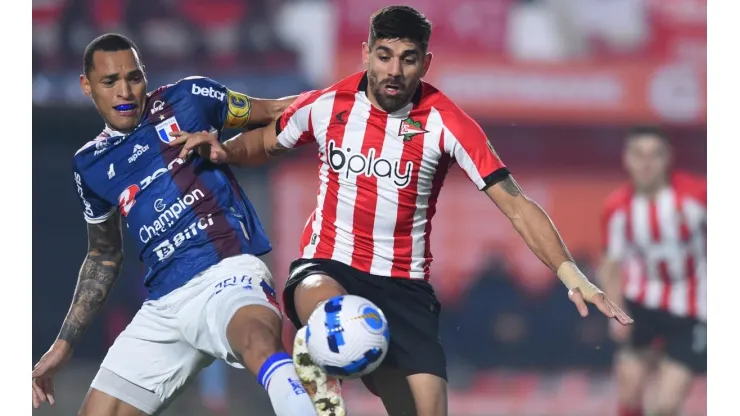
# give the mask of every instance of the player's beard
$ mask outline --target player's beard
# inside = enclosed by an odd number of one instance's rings
[[[410,101],[414,92],[414,88],[412,88],[401,80],[395,80],[388,78],[379,83],[376,75],[369,71],[368,72],[368,84],[371,92],[382,109],[388,113],[392,113],[398,111],[408,104]],[[389,84],[393,84],[401,87],[396,95],[389,95],[385,92],[384,87]]]

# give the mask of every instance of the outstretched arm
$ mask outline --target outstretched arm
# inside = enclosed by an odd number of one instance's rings
[[[516,230],[522,237],[535,255],[548,267],[555,272],[569,290],[569,295],[576,305],[582,316],[587,316],[588,310],[583,300],[593,303],[605,314],[610,317],[614,317],[622,324],[632,323],[631,319],[596,287],[577,267],[551,219],[537,203],[527,197],[511,175],[507,175],[504,179],[489,187],[485,191],[490,198],[509,219]]]
[[[116,213],[102,223],[94,224],[88,224],[88,252],[80,270],[76,287],[71,305],[56,341],[66,342],[72,349],[76,346],[107,298],[119,274],[122,264],[123,256],[120,214]]]
[[[239,134],[223,143],[226,150],[226,159],[225,163],[235,166],[243,167],[260,165],[266,162],[271,157],[278,156],[290,150],[282,145],[277,139],[276,121],[272,121],[268,126]]]
[[[265,126],[275,120],[293,103],[298,96],[289,96],[277,99],[263,99],[251,97],[250,98],[252,108],[250,117],[247,125]]]

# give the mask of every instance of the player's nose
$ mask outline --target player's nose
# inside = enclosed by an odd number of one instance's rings
[[[392,59],[388,66],[387,73],[388,76],[393,78],[400,77],[402,74],[402,69],[401,60],[399,59]]]
[[[120,84],[119,82],[119,90],[117,91],[120,98],[128,100],[133,99],[133,90],[129,83],[125,82],[121,82]]]

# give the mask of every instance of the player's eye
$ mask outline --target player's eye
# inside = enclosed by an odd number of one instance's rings
[[[408,65],[412,65],[416,64],[417,60],[414,58],[406,58],[405,60],[404,58],[404,63]]]
[[[110,87],[114,85],[115,83],[115,81],[113,80],[107,79],[103,81],[103,84],[108,87]]]
[[[388,56],[379,56],[379,60],[383,62],[387,62],[390,61],[390,57]]]
[[[143,77],[139,75],[137,75],[130,78],[130,81],[133,82],[137,83],[142,81]]]

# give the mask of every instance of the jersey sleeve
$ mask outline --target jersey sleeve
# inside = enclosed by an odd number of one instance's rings
[[[444,149],[462,168],[470,179],[480,190],[484,190],[506,178],[510,173],[499,157],[486,135],[481,128],[475,121],[460,110],[443,119],[445,125],[444,134]]]
[[[185,89],[184,93],[190,95],[200,110],[204,112],[206,118],[211,125],[218,130],[226,128],[234,128],[238,129],[245,128],[251,115],[252,106],[249,97],[244,94],[230,90],[223,85],[209,78],[201,77],[189,77],[180,81],[180,87]]]
[[[310,91],[300,94],[298,97],[283,113],[276,122],[276,131],[278,142],[283,146],[287,148],[292,148],[300,146],[315,140],[311,117],[311,112],[312,106],[321,93],[318,91]]]
[[[112,205],[99,196],[89,187],[80,173],[78,168],[75,166],[74,177],[77,194],[82,207],[85,220],[91,224],[96,224],[104,222],[114,214],[116,207]]]

